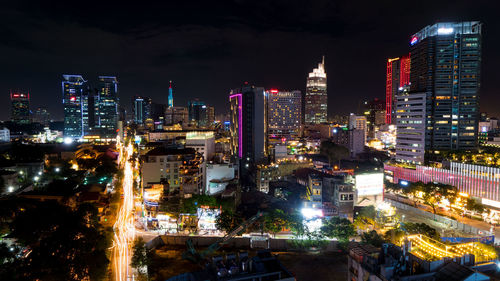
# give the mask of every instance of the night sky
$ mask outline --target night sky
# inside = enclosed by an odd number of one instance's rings
[[[10,118],[9,89],[19,89],[31,92],[32,108],[45,105],[55,118],[62,118],[61,89],[61,74],[81,74],[91,82],[96,81],[98,75],[114,75],[118,76],[121,103],[129,109],[132,95],[152,96],[154,102],[167,103],[168,80],[174,80],[174,104],[185,106],[189,99],[198,98],[216,106],[216,114],[228,111],[227,98],[230,89],[239,86],[245,81],[258,86],[305,90],[306,76],[325,54],[328,79],[329,115],[356,112],[361,99],[384,98],[386,59],[407,53],[409,36],[422,28],[435,22],[477,20],[484,22],[481,110],[500,117],[500,104],[498,87],[500,58],[500,18],[498,1],[465,0],[461,1],[333,1],[329,0],[313,1],[263,1],[249,0],[225,1],[221,0],[191,1],[157,1],[164,4],[148,4],[153,1],[116,2],[106,1],[39,1],[32,3],[25,1],[3,1],[0,6],[0,102],[3,106],[0,111],[0,120]]]

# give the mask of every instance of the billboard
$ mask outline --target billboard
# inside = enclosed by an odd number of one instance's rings
[[[358,193],[358,198],[359,196],[378,195],[383,195],[383,173],[371,173],[369,174],[360,174],[355,176],[355,180],[356,184],[355,186]]]

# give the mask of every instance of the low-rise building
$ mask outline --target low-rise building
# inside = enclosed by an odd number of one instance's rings
[[[204,194],[211,195],[222,193],[226,188],[238,175],[238,167],[233,164],[213,164],[207,163],[205,169],[206,176],[205,177],[205,185]]]
[[[201,192],[203,183],[203,159],[201,155],[191,148],[176,149],[176,148],[157,147],[145,154],[141,168],[143,186],[148,186],[154,184],[166,184],[171,192],[176,189],[180,189],[184,193],[197,193]]]

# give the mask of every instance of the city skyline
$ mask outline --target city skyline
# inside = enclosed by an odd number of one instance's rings
[[[175,81],[175,105],[186,105],[189,98],[212,99],[218,113],[229,107],[225,97],[228,90],[246,81],[269,88],[297,89],[305,92],[305,76],[324,53],[326,57],[326,71],[329,75],[328,85],[329,115],[344,114],[355,111],[360,100],[366,98],[383,98],[385,93],[385,65],[387,58],[406,53],[410,36],[431,22],[466,20],[480,20],[486,27],[483,55],[482,110],[494,115],[500,115],[493,102],[496,91],[494,83],[494,68],[500,57],[494,52],[499,28],[490,9],[468,6],[465,0],[451,6],[439,3],[424,13],[408,13],[398,24],[397,31],[390,28],[393,18],[382,16],[393,14],[399,17],[405,7],[395,8],[388,4],[374,7],[381,16],[375,18],[363,9],[354,19],[350,19],[352,4],[314,6],[306,15],[299,14],[300,7],[291,5],[289,16],[279,10],[280,6],[251,6],[245,3],[226,5],[210,19],[196,8],[191,17],[163,19],[153,12],[146,22],[157,23],[157,27],[138,29],[139,22],[124,23],[119,17],[120,13],[131,10],[126,5],[111,13],[112,20],[101,23],[84,21],[85,10],[80,11],[70,20],[58,17],[56,12],[43,7],[36,11],[10,3],[4,10],[23,15],[27,22],[38,23],[43,15],[41,30],[24,24],[7,30],[17,35],[0,46],[12,55],[4,59],[4,71],[0,79],[0,100],[7,102],[9,89],[20,89],[31,93],[32,107],[47,107],[53,118],[62,120],[63,110],[47,100],[61,100],[58,79],[64,73],[80,74],[86,77],[94,77],[100,74],[117,76],[120,81],[120,100],[128,101],[135,95],[149,96],[159,103],[167,103],[168,88],[162,81]],[[96,46],[70,45],[66,40],[55,46],[43,39],[54,37],[53,26],[61,26],[56,31],[79,36],[89,42],[104,37],[101,53]],[[227,18],[226,14],[240,7],[247,7],[251,16],[243,21]],[[259,31],[263,32],[250,47],[240,47]],[[269,41],[290,46],[284,49],[261,43]],[[294,14],[300,18],[302,31],[290,19]],[[185,39],[197,33],[202,41],[190,42]],[[125,40],[132,44],[128,47],[110,48]],[[187,8],[181,4],[173,4],[172,8],[182,11]],[[277,12],[281,22],[267,16]],[[155,48],[156,43],[168,42],[164,48]],[[362,87],[352,87],[361,80],[368,92]],[[341,97],[345,106],[335,106]],[[306,45],[307,39],[316,42],[313,46]],[[361,64],[363,79],[358,78]],[[7,14],[3,20],[8,20],[13,13]],[[9,114],[4,113],[0,118],[7,119]],[[52,48],[57,54],[45,51]],[[165,42],[167,36],[175,40]],[[185,36],[183,29],[190,30]],[[311,13],[319,15],[317,20]],[[20,65],[31,65],[27,69]],[[68,50],[58,52],[63,47]],[[130,110],[129,102],[125,106]]]

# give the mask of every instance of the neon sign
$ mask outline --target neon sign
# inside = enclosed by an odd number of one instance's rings
[[[418,41],[418,37],[417,36],[413,36],[410,42],[410,45],[413,45],[417,43]]]

